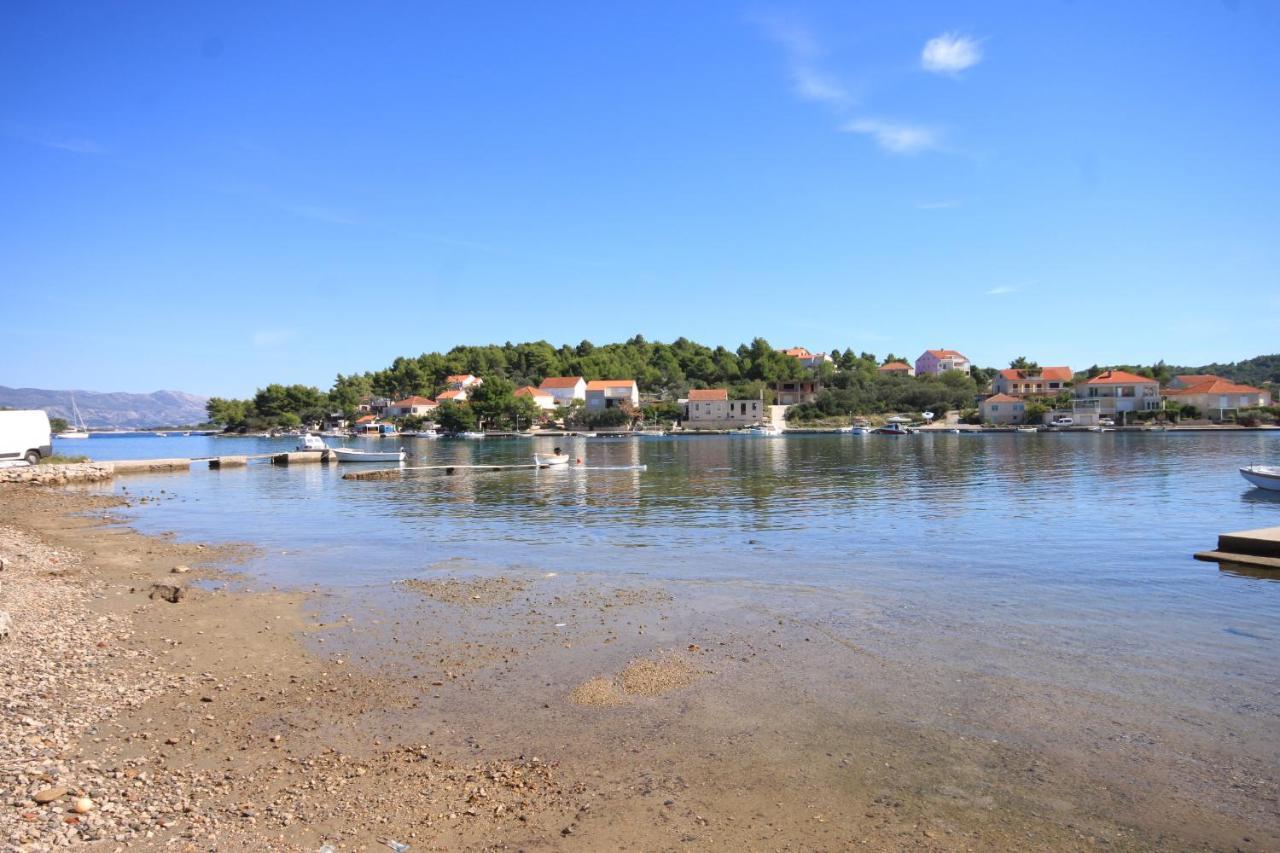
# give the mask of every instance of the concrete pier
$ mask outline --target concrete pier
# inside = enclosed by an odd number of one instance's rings
[[[248,462],[248,456],[222,456],[210,459],[208,465],[210,469],[217,469],[246,466]]]
[[[271,457],[272,464],[281,465],[310,464],[337,462],[336,456],[326,449],[322,451],[294,451],[276,454]]]
[[[124,460],[105,463],[110,465],[115,475],[134,473],[144,473],[189,471],[193,460],[187,458],[170,458],[166,459]]]
[[[1214,562],[1226,562],[1255,567],[1280,570],[1280,526],[1220,534],[1217,549],[1212,551],[1199,552],[1194,555],[1196,559]]]

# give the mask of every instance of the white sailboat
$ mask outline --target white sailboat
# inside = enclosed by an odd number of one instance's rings
[[[1270,491],[1280,492],[1280,466],[1253,465],[1241,468],[1239,470],[1244,479],[1256,487]]]
[[[65,439],[85,439],[89,438],[89,433],[72,394],[71,398],[72,418],[72,424],[68,426],[65,430],[57,434],[57,437]]]

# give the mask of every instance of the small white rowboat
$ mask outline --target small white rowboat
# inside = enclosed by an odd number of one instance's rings
[[[1280,466],[1271,466],[1256,465],[1239,468],[1241,474],[1248,482],[1257,487],[1268,490],[1280,491]]]
[[[368,451],[349,448],[332,448],[331,451],[336,457],[339,462],[403,462],[406,455],[404,450],[394,451]]]

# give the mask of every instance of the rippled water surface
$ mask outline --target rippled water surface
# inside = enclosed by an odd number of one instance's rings
[[[1280,499],[1250,488],[1235,470],[1242,464],[1280,461],[1280,435],[1267,433],[838,436],[563,439],[564,449],[587,464],[571,470],[407,474],[402,480],[343,481],[339,475],[357,466],[268,466],[119,479],[113,488],[168,498],[136,510],[137,527],[206,541],[247,540],[267,548],[254,568],[275,583],[356,586],[421,574],[442,561],[464,559],[481,566],[636,573],[681,581],[732,582],[767,597],[779,589],[812,591],[831,626],[876,649],[911,644],[919,653],[961,655],[984,671],[1101,681],[1119,691],[1144,678],[1210,701],[1277,707],[1280,583],[1192,560],[1191,553],[1213,547],[1221,531],[1280,525]],[[289,449],[291,440],[192,438],[88,439],[76,447],[98,459],[223,454]],[[403,441],[419,464],[524,463],[553,440]],[[644,465],[646,470],[589,470]]]

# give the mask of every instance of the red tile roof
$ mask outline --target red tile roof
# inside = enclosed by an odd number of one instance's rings
[[[524,386],[514,391],[514,396],[519,397],[531,397],[529,398],[542,397],[549,398],[553,396],[531,386]]]
[[[445,384],[463,383],[468,381],[477,379],[478,378],[471,374],[466,374],[464,375],[450,375],[446,377]]]
[[[877,368],[880,371],[912,370],[911,366],[901,361],[896,361],[894,362],[887,363]]]
[[[724,401],[728,401],[728,393],[726,389],[691,389],[688,394],[688,400],[691,402],[701,402]]]
[[[357,419],[355,422],[357,425],[374,422],[378,417],[374,415],[366,415]]]
[[[437,401],[452,401],[460,397],[465,398],[465,391],[459,390],[447,390],[437,396]]]
[[[635,388],[636,384],[634,380],[626,379],[628,380],[593,380],[587,384],[587,390],[603,390],[611,388],[624,387]]]
[[[1211,377],[1210,381],[1197,384],[1187,388],[1179,389],[1166,389],[1161,392],[1165,395],[1231,394],[1260,394],[1263,390],[1250,386],[1237,384],[1218,377]]]
[[[1012,403],[1019,403],[1024,402],[1019,398],[1004,394],[996,394],[982,400],[983,403],[1003,403],[1007,402]]]
[[[435,400],[426,397],[414,395],[391,404],[396,407],[425,406],[431,406],[435,405]]]
[[[1118,370],[1107,370],[1088,380],[1083,384],[1092,385],[1128,384],[1143,383],[1156,383],[1154,379]]]
[[[573,377],[548,377],[543,380],[539,387],[546,389],[572,389],[580,382],[584,381],[582,377],[575,376]]]
[[[936,350],[927,350],[926,352],[940,359],[945,358],[951,358],[958,357],[967,360],[967,357],[957,351],[948,349],[938,349]]]
[[[1048,367],[1040,368],[1038,377],[1035,370],[1031,370],[1010,368],[1001,370],[1000,374],[1006,379],[1016,381],[1039,378],[1049,381],[1070,381],[1074,375],[1069,367],[1063,366],[1061,367]]]
[[[805,347],[795,347],[780,351],[785,355],[786,355],[798,358],[813,358],[812,354]]]

